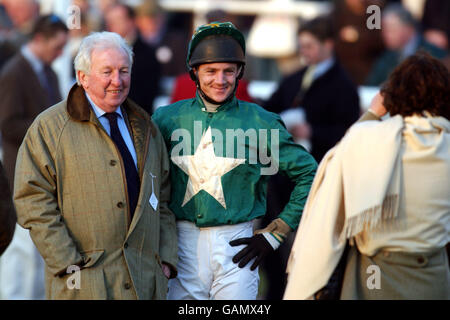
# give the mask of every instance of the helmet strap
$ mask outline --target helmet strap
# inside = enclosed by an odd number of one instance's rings
[[[222,105],[232,100],[235,95],[239,80],[236,77],[236,80],[235,85],[233,90],[225,100],[221,102],[216,101],[208,96],[204,92],[201,88],[199,83],[197,78],[196,82],[196,86],[202,98],[206,100],[208,102],[217,105]]]
[[[243,77],[245,65],[241,63],[239,65],[238,63],[239,72],[238,77],[237,75],[236,81],[240,80]],[[237,85],[236,86],[237,88]]]

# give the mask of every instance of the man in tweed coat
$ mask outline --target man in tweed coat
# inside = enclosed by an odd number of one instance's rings
[[[19,224],[28,229],[33,240],[46,263],[46,295],[48,299],[165,299],[168,278],[176,276],[177,244],[174,215],[168,208],[170,191],[169,176],[169,160],[161,134],[146,112],[127,98],[129,87],[133,52],[119,35],[113,33],[103,32],[92,34],[84,39],[75,58],[77,81],[65,100],[40,114],[30,127],[19,150],[15,178],[14,198]]]

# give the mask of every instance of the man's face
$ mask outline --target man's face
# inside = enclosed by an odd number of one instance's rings
[[[134,29],[134,20],[130,19],[127,13],[126,9],[120,6],[115,6],[108,10],[105,16],[105,19],[108,31],[117,33],[124,38],[130,35],[130,34]]]
[[[81,83],[86,92],[96,105],[106,112],[114,112],[127,97],[129,92],[131,67],[127,55],[123,50],[116,48],[108,48],[104,49],[94,49],[91,54],[91,68],[88,74],[78,70],[78,76]]]
[[[27,24],[27,22],[31,21],[39,15],[39,5],[36,1],[28,0],[3,0],[2,3],[6,10],[8,15],[11,19],[13,23],[16,28],[20,28]]]
[[[300,51],[300,55],[304,58],[306,64],[309,65],[316,64],[325,60],[331,55],[332,51],[332,44],[326,41],[322,43],[319,39],[309,32],[304,32],[300,33],[299,38],[298,36]]]
[[[414,28],[410,26],[404,24],[396,15],[392,14],[387,14],[382,20],[382,35],[385,46],[389,49],[394,50],[399,50],[403,48],[410,40],[414,34]]]
[[[50,65],[53,61],[61,55],[66,44],[68,39],[68,33],[63,31],[59,31],[55,36],[49,38],[41,37],[40,40],[40,56],[43,62]]]
[[[236,63],[211,63],[207,64],[203,64],[197,67],[196,72],[202,91],[210,98],[215,101],[220,103],[226,100],[233,90],[235,86],[238,73],[238,67]]]

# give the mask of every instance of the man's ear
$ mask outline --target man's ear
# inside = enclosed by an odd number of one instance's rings
[[[80,70],[78,70],[77,73],[78,78],[83,88],[86,89],[88,88],[88,74]]]
[[[198,69],[197,67],[194,67],[189,70],[189,74],[191,78],[193,81],[197,81]]]

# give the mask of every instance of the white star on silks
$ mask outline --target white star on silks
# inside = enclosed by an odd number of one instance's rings
[[[245,159],[239,159],[215,156],[214,147],[212,140],[211,127],[209,127],[203,135],[197,148],[194,155],[180,156],[172,157],[171,160],[189,176],[184,199],[182,207],[193,197],[203,189],[213,197],[226,209],[226,205],[224,197],[221,179],[222,176],[236,167],[245,162]]]

